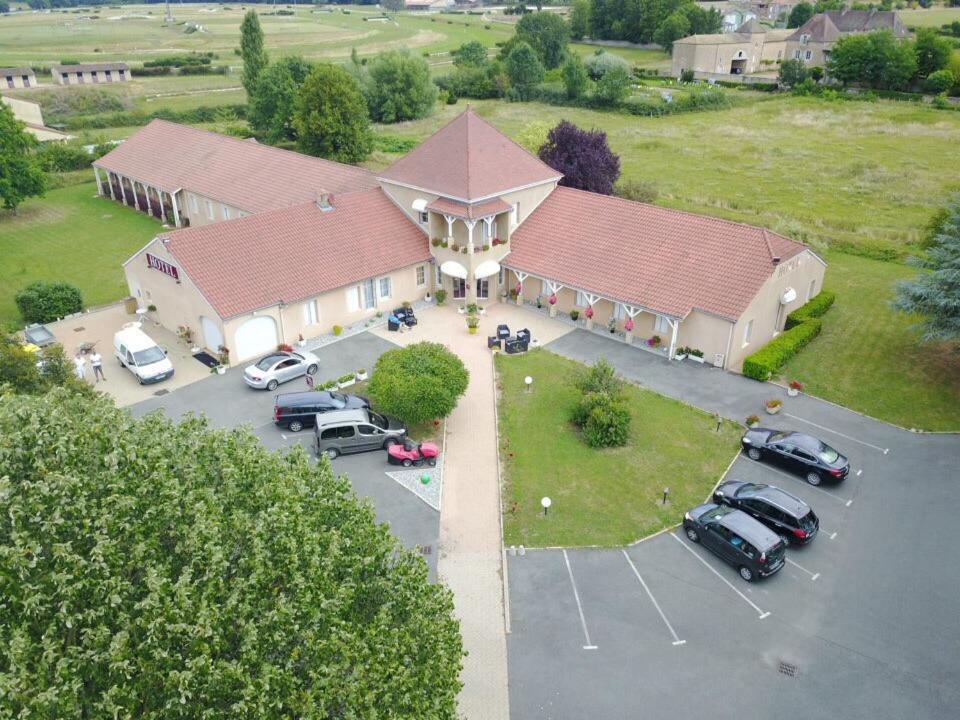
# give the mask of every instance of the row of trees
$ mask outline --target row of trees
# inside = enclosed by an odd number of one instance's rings
[[[691,0],[574,0],[570,18],[572,36],[577,40],[587,36],[596,39],[624,40],[637,43],[657,43],[669,50],[674,41],[692,34],[706,34],[720,32],[722,25],[722,15],[716,8],[704,9]]]
[[[852,34],[841,38],[835,44],[828,62],[827,70],[830,77],[844,84],[852,83],[871,88],[891,90],[908,90],[917,80],[924,81],[934,74],[947,68],[953,50],[951,42],[931,29],[919,29],[914,40],[899,40],[886,30],[863,34]]]

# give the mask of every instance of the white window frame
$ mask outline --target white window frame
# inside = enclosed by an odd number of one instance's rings
[[[670,326],[668,320],[665,316],[657,314],[655,317],[654,328],[655,332],[662,333],[666,333],[670,331]]]
[[[548,282],[545,280],[541,280],[541,296],[546,297],[550,297],[552,294]]]
[[[750,344],[752,332],[753,324],[753,318],[747,322],[744,331],[742,347],[746,347]]]
[[[225,205],[222,205],[222,215],[224,220],[229,220],[230,218],[230,210],[229,206]]]
[[[476,281],[476,295],[478,300],[483,299],[489,299],[489,277],[479,278]]]
[[[436,283],[439,288],[443,288],[443,274],[441,270],[439,265],[435,265],[436,273]]]
[[[622,303],[614,303],[613,320],[622,320],[626,319],[627,315],[625,307]]]
[[[590,306],[586,294],[580,291],[576,291],[576,297],[575,302],[576,306],[585,308]]]
[[[190,199],[191,208],[193,212],[199,214],[199,204],[196,196],[191,194]]]
[[[429,224],[429,213],[426,211],[419,211],[419,222],[424,225]]]
[[[520,210],[520,205],[519,201],[515,202],[511,210],[511,225],[515,226],[519,224]]]
[[[800,60],[802,54],[800,50],[796,50],[794,55],[794,59],[796,60]]]
[[[304,313],[304,325],[314,325],[318,324],[318,311],[316,298],[306,302],[303,307]]]
[[[214,220],[215,218],[214,206],[212,200],[206,200],[207,210],[207,216],[209,220]]]
[[[384,276],[377,279],[376,289],[378,300],[383,299],[390,299],[392,296],[392,278],[389,276]],[[384,292],[384,283],[386,283],[386,292]]]
[[[360,310],[362,306],[362,287],[358,284],[347,289],[346,294],[347,308],[348,312],[356,312]]]
[[[415,269],[415,277],[416,285],[419,289],[426,285],[426,269],[424,265],[418,265]]]
[[[812,58],[812,51],[810,50],[806,50],[804,56],[804,60],[809,62]]]

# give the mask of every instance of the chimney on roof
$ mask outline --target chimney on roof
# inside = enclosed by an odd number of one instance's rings
[[[333,195],[324,190],[319,190],[315,192],[315,202],[318,208],[325,212],[333,211]]]

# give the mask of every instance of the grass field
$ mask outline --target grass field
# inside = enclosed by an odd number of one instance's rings
[[[936,430],[960,430],[960,355],[945,348],[921,345],[912,326],[916,319],[893,312],[888,305],[896,281],[913,276],[918,271],[902,264],[880,262],[839,253],[829,253],[825,287],[838,295],[835,305],[823,318],[823,333],[788,364],[783,373],[783,380],[800,379],[807,392],[902,426]]]
[[[960,20],[960,8],[956,8],[936,7],[937,8],[905,10],[898,11],[898,13],[905,24],[910,27],[939,27],[944,24],[948,24],[956,20]]]
[[[156,234],[161,226],[155,220],[105,199],[96,197],[96,184],[90,181],[48,192],[45,198],[28,200],[21,206],[17,215],[0,211],[0,315],[0,323],[19,325],[21,320],[13,298],[17,291],[36,280],[61,280],[80,287],[87,307],[116,301],[128,293],[121,264]]]
[[[625,392],[632,415],[630,441],[626,447],[595,450],[585,445],[567,417],[579,394],[571,379],[583,366],[542,349],[518,356],[497,356],[496,363],[501,394],[499,403],[501,454],[505,467],[504,514],[504,543],[531,547],[591,545],[622,545],[678,522],[686,509],[704,501],[738,449],[740,428],[727,422],[718,434],[711,415],[629,384]],[[521,391],[526,374],[537,378],[539,391],[528,394]],[[657,505],[665,485],[670,487],[671,505]],[[548,495],[554,502],[545,518],[539,499]]]

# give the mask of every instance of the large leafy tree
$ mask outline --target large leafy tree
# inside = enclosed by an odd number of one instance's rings
[[[807,2],[800,2],[792,8],[789,14],[787,22],[787,28],[798,28],[805,24],[814,14],[814,9],[813,5]]]
[[[479,67],[485,66],[488,60],[486,47],[478,41],[471,41],[461,45],[459,49],[453,51],[453,63],[458,67],[472,66]]]
[[[545,73],[544,68],[537,54],[529,44],[521,41],[515,44],[505,62],[505,68],[513,89],[521,99],[528,99],[535,85],[542,81]]]
[[[431,79],[429,66],[423,57],[412,55],[408,50],[392,50],[378,54],[369,65],[364,88],[371,117],[378,122],[390,123],[423,118],[430,114],[437,99],[438,89]]]
[[[396,416],[406,423],[414,424],[445,417],[453,411],[468,385],[469,374],[460,358],[439,343],[421,342],[403,348],[389,351],[380,356],[376,364],[368,386],[368,391],[378,407],[388,414]]]
[[[300,56],[290,56],[273,63],[263,71],[248,104],[247,119],[253,129],[271,143],[295,139],[296,135],[293,123],[294,111],[301,87],[314,66]]]
[[[241,25],[241,35],[239,52],[243,62],[242,83],[249,97],[254,95],[256,86],[261,74],[268,65],[269,61],[264,45],[264,37],[256,10],[249,10],[244,16]]]
[[[691,25],[690,21],[685,13],[678,10],[666,18],[657,29],[654,34],[654,42],[660,45],[667,51],[671,50],[674,42],[691,34]]]
[[[565,119],[549,132],[547,141],[541,148],[539,153],[540,159],[554,169],[564,174],[559,185],[610,195],[613,191],[613,187],[620,173],[620,158],[610,150],[605,132],[599,130],[591,131],[581,129]]]
[[[377,525],[370,503],[356,499],[345,479],[335,477],[326,461],[314,465],[299,447],[287,454],[267,452],[249,430],[213,431],[199,418],[177,425],[157,414],[136,421],[104,397],[92,399],[60,389],[43,396],[6,395],[0,405],[0,705],[3,717],[184,719],[191,718],[454,718],[462,645],[449,591],[428,581],[426,565],[416,553],[400,547],[384,525]]]
[[[365,100],[358,81],[347,71],[331,64],[320,64],[305,79],[296,103],[293,124],[298,136],[298,147],[305,153],[338,161],[352,163],[360,162],[368,156],[373,146],[373,138]]]
[[[42,393],[54,387],[66,386],[77,392],[93,393],[92,387],[78,379],[74,373],[73,362],[67,358],[62,345],[56,344],[47,346],[37,353],[27,350],[22,341],[15,337],[4,335],[0,337],[0,387],[7,386],[15,392],[30,394]]]
[[[900,89],[906,86],[917,73],[917,60],[912,42],[896,40],[890,31],[878,31],[866,34],[855,34],[840,38],[834,46],[828,65],[830,76],[844,83],[856,83],[870,87],[884,89]]]
[[[917,30],[914,42],[914,47],[917,63],[917,73],[921,78],[925,78],[934,73],[945,68],[950,60],[953,49],[953,45],[949,39],[940,35],[932,28],[921,28]]]
[[[939,218],[936,231],[925,254],[911,261],[925,271],[912,280],[902,282],[897,285],[894,306],[897,310],[921,316],[921,326],[924,339],[928,341],[946,340],[953,341],[960,339],[960,200],[956,200],[947,210],[946,214]]]
[[[565,87],[568,99],[576,99],[582,96],[586,90],[589,84],[589,78],[586,67],[581,59],[577,56],[571,55],[565,62],[563,66],[562,73]]]
[[[46,188],[46,178],[35,152],[38,143],[34,137],[25,131],[25,125],[15,117],[10,107],[4,103],[0,103],[0,198],[5,209],[15,211],[21,202],[30,197],[43,195]]]
[[[515,36],[518,42],[524,42],[530,45],[536,52],[546,69],[551,69],[559,67],[565,59],[570,36],[570,28],[566,21],[557,13],[545,12],[536,12],[523,15],[516,27]]]
[[[574,0],[571,9],[569,21],[571,39],[581,40],[590,34],[590,23],[591,5],[590,0]]]

